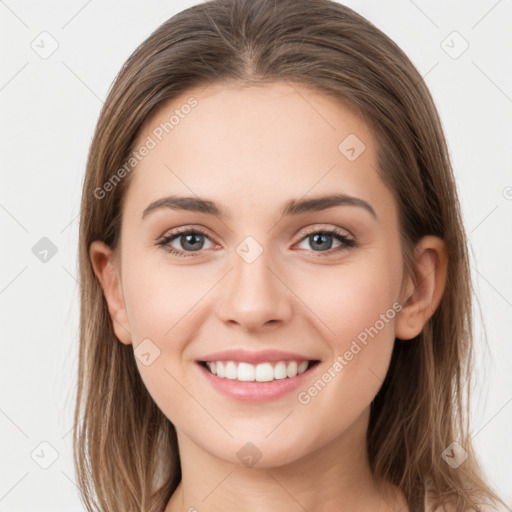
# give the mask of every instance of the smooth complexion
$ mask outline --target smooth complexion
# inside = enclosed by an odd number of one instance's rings
[[[374,480],[369,467],[365,440],[371,403],[383,383],[396,337],[409,341],[418,334],[439,303],[445,285],[447,256],[443,242],[434,236],[424,237],[415,252],[420,281],[403,275],[397,207],[392,193],[378,176],[374,137],[360,118],[330,98],[297,85],[282,82],[248,87],[224,84],[194,89],[161,108],[139,132],[136,147],[175,109],[193,95],[199,103],[135,168],[123,205],[120,247],[115,255],[99,240],[90,245],[90,258],[103,288],[118,339],[134,348],[149,338],[161,353],[148,367],[136,359],[140,374],[151,395],[177,431],[183,478],[165,511],[316,511],[341,510],[376,511],[407,510],[404,498],[393,486]],[[372,325],[397,301],[403,308],[308,405],[298,403],[296,391],[258,403],[244,402],[221,394],[207,382],[196,361],[211,352],[232,348],[252,350],[276,349],[296,352],[321,361],[309,378],[309,386],[342,354],[361,331]],[[282,217],[281,210],[288,201],[309,199],[341,193],[368,202],[376,216],[361,206],[345,204],[318,211]],[[162,207],[142,215],[151,203],[171,195],[198,197],[213,201],[226,216]],[[195,240],[197,251],[191,250],[184,235],[167,244],[186,256],[173,255],[158,242],[178,228],[190,231],[198,227],[208,234]],[[365,144],[365,150],[352,162],[337,147],[351,133]],[[255,240],[263,252],[249,264],[236,251],[248,235]],[[261,459],[252,467],[244,466],[236,454],[250,441],[261,453]],[[356,244],[348,247],[333,235],[318,243],[311,234],[336,229]]]

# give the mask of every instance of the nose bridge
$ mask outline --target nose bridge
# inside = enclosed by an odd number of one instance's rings
[[[285,320],[291,311],[290,298],[286,287],[277,276],[279,272],[275,267],[270,248],[264,248],[254,237],[247,236],[235,249],[232,256],[232,266],[234,267],[226,284],[229,288],[223,299],[218,312],[224,321],[233,321],[248,328],[254,329],[264,325],[270,321]]]

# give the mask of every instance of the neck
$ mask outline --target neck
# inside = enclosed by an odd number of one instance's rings
[[[182,480],[169,502],[165,512],[212,512],[216,511],[231,512],[242,510],[246,512],[255,512],[263,510],[271,512],[295,512],[299,511],[318,512],[327,510],[371,512],[384,512],[394,510],[408,511],[404,497],[397,488],[388,483],[378,482],[374,479],[369,466],[366,445],[366,430],[360,426],[367,425],[368,415],[364,413],[346,432],[320,448],[282,466],[264,467],[260,465],[249,467],[224,461],[207,452],[184,435],[182,431],[177,431],[182,467]]]

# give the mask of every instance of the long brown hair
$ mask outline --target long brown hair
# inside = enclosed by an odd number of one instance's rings
[[[139,130],[160,106],[194,87],[213,83],[269,83],[279,81],[296,82],[336,99],[354,110],[370,127],[377,143],[379,173],[398,203],[402,246],[406,272],[413,272],[412,250],[422,236],[433,234],[443,238],[448,250],[448,281],[441,303],[415,341],[396,340],[388,374],[372,405],[367,438],[370,465],[375,475],[397,485],[414,511],[428,483],[436,506],[449,499],[457,512],[473,508],[487,498],[504,504],[485,481],[474,454],[469,433],[469,401],[472,361],[472,288],[467,245],[452,169],[440,120],[424,80],[404,52],[373,24],[349,8],[329,0],[213,0],[184,10],[165,22],[131,54],[115,80],[99,117],[88,159],[82,197],[79,239],[79,258],[81,291],[79,373],[74,423],[74,456],[81,496],[88,510],[162,512],[182,477],[175,428],[153,401],[140,378],[131,347],[118,342],[100,285],[94,274],[89,255],[90,243],[100,239],[116,250],[120,233],[122,204],[132,173],[104,187],[129,159]],[[469,456],[456,470],[441,455],[456,440]]]

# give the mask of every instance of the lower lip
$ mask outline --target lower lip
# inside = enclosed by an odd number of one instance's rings
[[[311,367],[301,374],[291,378],[280,379],[264,382],[258,382],[254,381],[250,382],[239,381],[234,379],[221,378],[211,372],[200,363],[196,363],[202,372],[215,389],[221,393],[235,399],[247,401],[262,401],[275,399],[288,393],[303,385],[310,375],[319,365],[318,363]]]

